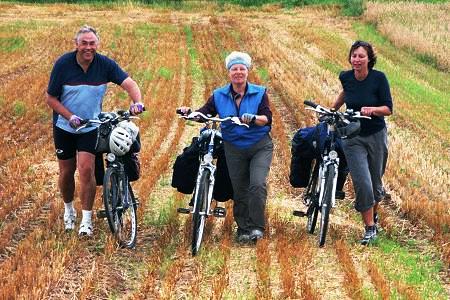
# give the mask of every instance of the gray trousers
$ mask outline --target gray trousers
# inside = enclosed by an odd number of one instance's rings
[[[267,195],[267,186],[266,181],[272,160],[273,144],[269,134],[260,141],[251,147],[243,149],[237,148],[228,142],[224,142],[227,165],[234,192],[234,203],[233,208],[234,218],[240,231],[249,231],[256,228],[264,230],[265,224],[265,210]]]
[[[374,206],[375,202],[381,201],[385,194],[382,181],[382,177],[385,171],[388,156],[387,137],[387,130],[386,128],[368,136],[360,136],[350,139],[342,140],[344,152],[350,172],[356,196],[355,209],[360,212],[364,212]]]

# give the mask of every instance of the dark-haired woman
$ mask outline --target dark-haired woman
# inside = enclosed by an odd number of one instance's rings
[[[361,111],[362,115],[371,117],[371,119],[361,119],[361,131],[359,135],[351,139],[343,140],[343,148],[350,171],[356,196],[355,209],[361,213],[365,228],[365,233],[360,243],[366,245],[373,241],[377,238],[377,227],[378,217],[377,212],[378,204],[385,196],[382,180],[386,165],[388,155],[387,138],[387,130],[384,117],[392,114],[393,104],[388,81],[384,73],[373,69],[376,62],[376,55],[371,44],[363,41],[356,41],[350,48],[348,60],[352,67],[351,70],[341,72],[339,76],[343,89],[333,104],[334,109],[339,109],[344,103],[347,109],[352,109],[356,111]]]

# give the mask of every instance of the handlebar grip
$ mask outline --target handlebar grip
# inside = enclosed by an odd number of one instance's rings
[[[187,112],[183,113],[181,109],[176,109],[176,113],[180,115],[188,115],[192,112],[190,108]]]
[[[83,125],[88,123],[90,121],[86,119],[81,119],[80,121],[80,125]]]
[[[305,100],[304,103],[305,105],[315,108],[317,107],[317,104],[310,100]]]

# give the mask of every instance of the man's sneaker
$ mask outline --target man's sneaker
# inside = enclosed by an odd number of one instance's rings
[[[365,232],[364,236],[361,241],[360,241],[362,245],[367,245],[377,239],[377,232],[376,225],[372,225],[374,226],[365,226]]]
[[[88,223],[81,223],[80,225],[79,232],[79,236],[88,236],[88,237],[92,236],[93,232],[93,228],[92,224]]]
[[[75,229],[76,216],[76,212],[75,209],[70,210],[72,211],[65,212],[64,216],[64,220],[65,230],[67,231],[71,231]]]
[[[256,241],[263,238],[264,234],[263,231],[257,228],[256,228],[252,230],[251,229],[250,235],[250,239],[254,241]]]

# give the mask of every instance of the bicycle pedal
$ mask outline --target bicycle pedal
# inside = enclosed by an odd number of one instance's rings
[[[178,213],[189,214],[191,213],[191,210],[188,208],[177,208],[177,211]]]
[[[293,213],[294,216],[301,217],[306,217],[307,215],[306,213],[302,211],[294,210]]]
[[[102,219],[106,218],[106,211],[104,210],[98,210],[97,213],[97,218],[102,218]]]
[[[213,215],[216,217],[225,217],[226,215],[226,209],[223,207],[215,207],[213,211]]]

